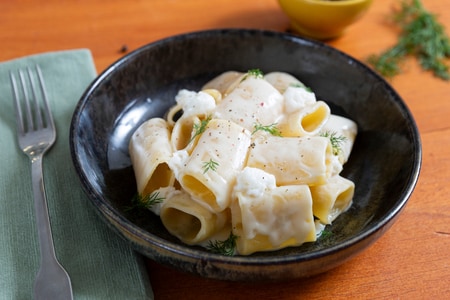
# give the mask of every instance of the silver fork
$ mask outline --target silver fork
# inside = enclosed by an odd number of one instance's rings
[[[57,260],[55,253],[44,186],[42,166],[43,155],[55,144],[56,132],[52,116],[47,99],[43,78],[40,68],[36,65],[35,72],[31,69],[19,70],[17,75],[10,71],[10,77],[15,103],[18,142],[21,149],[31,160],[32,182],[37,227],[40,246],[41,264],[34,283],[34,299],[73,299],[70,277]]]

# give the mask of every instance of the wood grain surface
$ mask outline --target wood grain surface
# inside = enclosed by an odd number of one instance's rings
[[[450,82],[441,80],[420,69],[416,60],[412,58],[405,61],[402,74],[390,81],[412,111],[421,133],[423,152],[423,163],[419,182],[405,209],[393,227],[377,242],[355,258],[330,272],[310,278],[277,283],[252,284],[229,282],[206,279],[176,271],[147,260],[148,271],[156,299],[412,299],[444,299],[450,295],[450,155]],[[11,0],[0,3],[0,61],[40,52],[88,47],[92,52],[99,73],[127,52],[159,39],[180,33],[213,28],[255,28],[285,31],[289,29],[289,22],[279,7],[276,0],[128,0],[49,0],[45,1]],[[370,54],[377,53],[392,45],[398,37],[398,31],[387,21],[397,0],[375,0],[368,13],[341,37],[326,43],[364,61]],[[421,0],[427,9],[437,14],[447,33],[450,33],[450,2],[446,0]]]

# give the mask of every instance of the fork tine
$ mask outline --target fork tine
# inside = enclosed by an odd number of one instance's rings
[[[39,66],[40,65],[36,65],[36,70],[40,88],[43,98],[44,111],[46,123],[46,126],[49,127],[54,128],[54,123],[53,118],[48,101],[47,93],[42,74],[41,70]]]
[[[18,71],[18,80],[12,71],[10,74],[10,78],[13,91],[15,106],[17,117],[17,125],[18,129],[22,134],[31,131],[48,127],[54,128],[54,123],[51,111],[49,106],[47,94],[42,73],[40,68],[37,64],[35,67],[35,76],[30,68],[27,68],[26,71],[22,70]],[[32,109],[33,106],[36,109]],[[21,102],[21,97],[23,98]]]
[[[23,101],[23,107],[25,110],[26,123],[24,124],[25,130],[25,132],[29,132],[34,130],[33,116],[30,104],[30,98],[28,92],[27,85],[25,77],[23,70],[19,70],[19,76],[22,89]]]
[[[11,85],[13,89],[15,111],[17,116],[16,119],[17,129],[20,134],[23,134],[25,131],[24,126],[25,128],[23,117],[20,101],[20,97],[19,90],[17,86],[17,83],[16,78],[12,71],[10,71],[10,75]]]
[[[35,129],[40,129],[44,127],[42,117],[40,102],[37,93],[37,91],[34,79],[30,68],[28,66],[27,70],[28,80],[30,84],[31,90],[31,95],[34,101],[33,100],[35,108],[34,111],[33,109],[35,119],[33,125]],[[27,107],[27,111],[30,108],[30,107]],[[31,102],[30,104],[28,100],[27,102],[31,105]]]

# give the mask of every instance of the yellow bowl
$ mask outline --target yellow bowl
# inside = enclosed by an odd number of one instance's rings
[[[282,9],[287,15],[290,20],[292,29],[302,35],[313,38],[322,40],[335,38],[341,35],[347,27],[359,19],[367,11],[373,0],[282,0],[278,0]]]

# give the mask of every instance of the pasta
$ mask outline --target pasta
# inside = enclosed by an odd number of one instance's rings
[[[351,153],[357,133],[357,124],[350,119],[332,114],[327,104],[321,100],[317,100],[315,94],[294,76],[283,72],[274,72],[264,75],[258,70],[251,70],[246,73],[231,71],[223,73],[206,83],[200,91],[180,90],[175,99],[176,103],[169,111],[165,118],[153,118],[143,123],[130,138],[129,151],[136,179],[138,193],[142,196],[156,195],[161,201],[148,208],[160,217],[163,224],[170,233],[188,245],[201,245],[215,252],[230,255],[249,255],[255,252],[276,250],[316,241],[325,226],[330,224],[352,205],[355,186],[353,182],[340,174]]]
[[[357,133],[357,127],[356,123],[351,120],[350,119],[335,115],[330,115],[322,130],[325,132],[333,132],[341,136],[346,137],[340,147],[341,151],[339,151],[338,156],[341,163],[343,164],[347,162],[351,152]]]
[[[281,93],[273,87],[270,83],[263,79],[250,76],[243,80],[228,94],[227,94],[217,106],[214,113],[214,118],[229,120],[249,130],[253,130],[254,124],[270,124],[278,122],[283,110],[283,97]]]
[[[181,191],[174,194],[170,197],[166,199],[164,205],[161,206],[160,216],[162,222],[169,232],[174,235],[187,244],[196,244],[202,242],[216,232],[222,229],[225,225],[228,218],[226,210],[219,213],[215,213],[199,204],[199,202],[193,200],[188,193]]]
[[[259,251],[271,251],[290,246],[296,246],[303,243],[316,240],[315,226],[312,211],[312,199],[310,191],[307,185],[296,185],[276,186],[274,178],[270,179],[271,175],[259,169],[253,169],[246,167],[240,175],[240,184],[235,188],[236,200],[232,205],[232,227],[238,237],[237,242],[237,252],[244,255]],[[254,184],[255,178],[268,178],[268,184],[259,193],[254,191]]]
[[[248,148],[251,141],[249,132],[231,121],[218,119],[212,119],[208,124],[200,138],[195,148],[181,169],[178,176],[181,186],[194,197],[216,212],[222,211],[229,206],[236,175],[243,167],[246,160]],[[214,165],[219,166],[215,169]]]
[[[338,175],[336,175],[329,178],[325,184],[310,187],[311,194],[314,202],[313,213],[323,224],[331,224],[333,220],[349,207],[352,201],[355,186],[353,182],[345,178]]]
[[[173,151],[170,142],[170,132],[168,124],[165,120],[158,118],[154,118],[142,124],[132,136],[129,147],[131,149],[130,154],[137,183],[137,189],[139,194],[148,194],[159,188],[170,186],[174,183],[175,176],[168,166],[168,163],[172,156]]]
[[[310,105],[308,105],[292,113],[288,114],[281,120],[280,125],[280,131],[281,135],[286,137],[293,136],[297,137],[300,136],[306,136],[317,135],[323,127],[327,121],[330,115],[330,110],[328,106],[325,102],[321,101],[317,101]]]
[[[247,162],[247,166],[261,169],[275,176],[277,185],[307,184],[312,185],[316,185],[325,183],[331,172],[331,159],[332,153],[330,144],[327,138],[318,136],[308,137],[281,137],[264,135],[263,137],[260,136],[254,139],[254,146],[249,151],[249,157]]]

